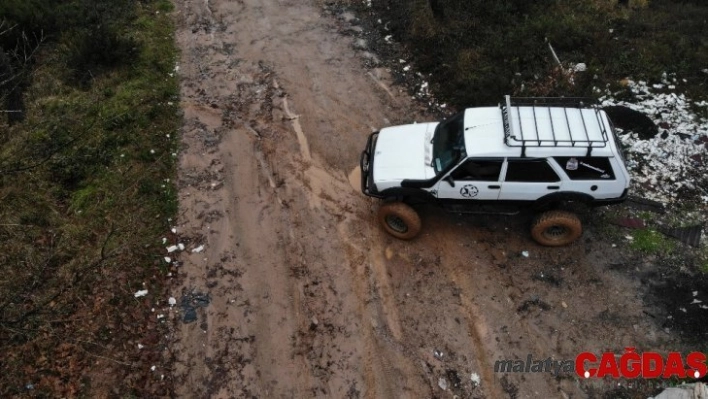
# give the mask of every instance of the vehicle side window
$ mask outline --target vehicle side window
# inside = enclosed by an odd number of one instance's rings
[[[506,174],[505,181],[510,182],[556,182],[561,180],[545,159],[538,159],[536,160],[509,160]]]
[[[504,160],[489,160],[469,159],[451,173],[452,180],[466,180],[489,181],[498,181],[502,166]]]
[[[571,180],[613,180],[615,177],[609,158],[605,157],[554,157],[555,161],[560,165]]]

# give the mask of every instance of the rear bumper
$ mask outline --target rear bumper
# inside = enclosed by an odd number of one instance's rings
[[[361,155],[360,159],[361,181],[361,189],[362,193],[368,196],[378,198],[382,198],[382,197],[377,190],[373,182],[373,157],[376,141],[379,133],[378,131],[369,135],[365,148]]]

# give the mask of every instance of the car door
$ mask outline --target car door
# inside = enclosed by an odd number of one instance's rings
[[[515,200],[532,201],[551,193],[561,191],[563,182],[558,174],[548,162],[545,158],[533,159],[529,157],[524,159],[507,159],[505,174],[498,199],[503,200]]]
[[[503,164],[503,158],[469,158],[456,167],[444,178],[438,182],[436,188],[438,198],[465,200],[495,200],[498,198],[501,186],[499,180]]]

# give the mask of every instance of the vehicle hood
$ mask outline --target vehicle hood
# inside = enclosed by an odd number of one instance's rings
[[[438,122],[387,127],[383,129],[379,133],[374,152],[373,163],[373,173],[374,181],[379,191],[395,186],[399,186],[401,181],[405,179],[422,180],[434,177],[434,171],[431,166],[432,148],[431,140]]]

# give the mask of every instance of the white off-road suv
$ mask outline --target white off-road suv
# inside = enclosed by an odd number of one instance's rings
[[[411,124],[385,128],[370,135],[360,161],[363,194],[385,200],[379,210],[379,219],[387,233],[402,239],[412,239],[421,229],[421,220],[411,205],[423,202],[437,202],[454,211],[513,214],[527,208],[538,213],[531,227],[531,235],[540,244],[550,246],[567,245],[582,236],[582,226],[576,209],[622,202],[626,198],[630,180],[611,122],[602,109],[583,99],[559,98],[512,98],[506,95],[504,103],[495,107],[470,108],[441,122]]]

